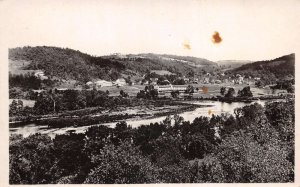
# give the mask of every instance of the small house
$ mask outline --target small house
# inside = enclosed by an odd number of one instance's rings
[[[34,76],[42,80],[48,79],[48,77],[44,75],[44,72],[40,71],[37,72],[36,73],[35,71]]]
[[[121,79],[117,79],[114,83],[115,85],[120,86],[125,86],[127,84],[125,79],[123,78],[119,78]]]
[[[96,81],[95,83],[97,87],[104,87],[113,86],[113,83],[108,81],[102,80],[98,80],[100,81]]]

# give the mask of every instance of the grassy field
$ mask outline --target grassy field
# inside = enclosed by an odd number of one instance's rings
[[[276,95],[283,92],[287,92],[284,90],[279,90],[273,91],[268,87],[262,88],[258,88],[254,86],[256,85],[239,84],[241,85],[225,84],[204,84],[200,85],[192,85],[196,88],[199,88],[199,90],[195,95],[194,93],[194,97],[204,97],[204,98],[216,96],[220,95],[220,88],[223,87],[229,88],[231,87],[235,89],[236,95],[240,89],[241,90],[245,87],[250,86],[250,88],[252,92],[254,97],[256,97],[264,95]]]
[[[231,84],[191,84],[196,88],[198,88],[198,92],[197,90],[195,94],[194,92],[194,97],[201,97],[206,98],[220,96],[220,88],[223,87],[227,87],[227,88],[231,87],[235,89],[237,95],[238,90],[242,90],[245,86],[250,86],[246,84],[235,85]],[[137,93],[145,88],[145,85],[136,85],[130,86],[126,85],[118,88],[115,86],[107,87],[103,87],[98,90],[100,90],[104,91],[108,90],[110,94],[110,96],[117,96],[119,95],[121,90],[122,90],[129,94],[129,96],[136,96]],[[269,88],[268,87],[264,88],[257,88],[253,85],[250,85],[252,93],[253,93],[253,96],[257,96],[266,95],[277,94],[281,92],[285,92],[282,90],[278,90],[274,92]]]
[[[34,107],[35,101],[36,100],[32,100],[20,99],[15,99],[17,102],[17,100],[21,100],[23,103],[24,108],[26,106],[30,107]],[[14,99],[9,99],[9,104],[11,104]]]
[[[13,74],[20,74],[33,73],[39,71],[37,70],[24,70],[25,67],[30,64],[30,62],[23,60],[13,61],[15,60],[9,60],[9,71]]]
[[[108,90],[110,94],[108,95],[112,96],[116,96],[120,95],[120,91],[122,90],[127,93],[130,95],[128,96],[136,96],[139,91],[144,89],[145,87],[145,85],[136,85],[130,86],[126,85],[126,86],[119,87],[119,88],[115,86],[106,87],[102,87],[97,90],[105,91]]]

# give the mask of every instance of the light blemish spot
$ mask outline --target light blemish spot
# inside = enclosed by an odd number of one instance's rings
[[[191,49],[191,45],[190,45],[189,41],[184,41],[183,44],[183,48],[189,50]]]
[[[208,87],[203,86],[201,89],[204,94],[207,94],[209,89],[208,88]]]

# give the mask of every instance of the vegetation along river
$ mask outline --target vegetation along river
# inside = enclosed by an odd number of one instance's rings
[[[219,115],[223,113],[233,114],[235,108],[243,107],[243,106],[252,104],[256,102],[264,106],[266,101],[255,101],[250,103],[238,102],[234,102],[230,103],[215,101],[198,101],[196,102],[191,102],[200,106],[192,111],[184,112],[177,115],[183,117],[185,121],[193,121],[196,117],[203,116],[210,117],[213,115]],[[53,138],[56,134],[63,134],[71,130],[77,133],[81,133],[86,131],[90,126],[73,127],[57,128],[48,128],[48,126],[38,125],[31,123],[20,127],[10,128],[10,133],[22,134],[25,137],[35,133],[47,134]],[[132,126],[133,128],[137,127],[141,125],[148,125],[151,123],[160,122],[164,120],[167,116],[160,116],[162,117],[157,117],[149,119],[131,119],[125,120],[127,124]],[[117,122],[113,122],[111,123],[104,123],[101,125],[106,125],[111,127],[115,126]]]

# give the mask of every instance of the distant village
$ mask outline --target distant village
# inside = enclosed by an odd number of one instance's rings
[[[260,77],[254,77],[248,76],[248,77],[238,74],[231,76],[226,76],[224,72],[217,75],[212,75],[211,73],[207,73],[200,78],[192,77],[181,76],[183,77],[178,76],[177,79],[182,80],[181,84],[176,84],[178,85],[201,84],[228,84],[232,85],[237,84],[243,84],[250,85],[255,84],[255,82],[260,80]],[[167,85],[172,86],[172,83],[168,79],[158,82],[159,78],[155,77],[151,77],[145,80],[145,74],[142,78],[133,80],[129,80],[129,81],[124,78],[120,78],[114,81],[101,80],[101,79],[93,81],[89,81],[84,84],[85,88],[94,88],[111,87],[113,86],[120,87],[128,85],[153,85],[157,88],[161,88],[158,86],[165,86]],[[161,76],[168,75],[172,75],[176,76],[176,75],[164,70],[155,70],[150,72]],[[45,75],[43,71],[37,71],[34,75],[42,80],[49,79]],[[63,87],[58,89],[64,89]]]

